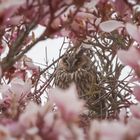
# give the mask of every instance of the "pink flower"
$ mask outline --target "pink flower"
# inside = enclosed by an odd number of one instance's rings
[[[8,25],[18,25],[20,22],[21,21],[23,20],[23,16],[15,16],[7,19],[5,24]]]
[[[128,123],[127,126],[127,127],[129,131],[129,135],[132,137],[134,138],[131,140],[135,139],[137,139],[135,138],[140,136],[140,119],[135,118],[131,118]]]
[[[54,19],[52,23],[51,22],[51,27],[54,29],[58,29],[62,26],[63,22],[61,18],[59,17],[55,19]]]
[[[134,105],[130,106],[130,110],[133,116],[136,118],[140,119],[140,102],[138,105]]]
[[[87,27],[88,24],[86,24],[90,21],[92,24],[93,22],[96,18],[93,14],[88,13],[84,12],[78,12],[75,17],[71,25],[71,28],[76,31],[79,32],[80,32],[84,31]]]
[[[50,100],[55,103],[58,108],[62,114],[62,116],[66,121],[70,120],[69,121],[74,119],[77,118],[77,117],[81,112],[83,108],[84,102],[78,98],[76,88],[74,84],[73,84],[68,88],[70,89],[64,90],[57,88],[51,90],[50,93]]]
[[[51,140],[55,140],[59,138],[59,139],[68,140],[73,140],[75,136],[76,138],[76,140],[84,140],[84,135],[83,130],[76,125],[77,124],[67,122],[60,117],[58,111],[57,113],[53,112],[50,112],[46,114],[44,118],[45,122],[45,127],[42,129],[44,134],[45,138]],[[74,133],[71,133],[72,132]]]
[[[101,1],[99,0],[91,0],[89,1],[84,3],[83,7],[87,9],[89,10],[87,11],[92,11],[90,12],[95,11],[97,10],[95,6]]]
[[[10,140],[10,133],[6,127],[1,125],[0,126],[0,140],[8,140],[9,139]]]
[[[13,97],[17,99],[17,100],[21,98],[23,95],[25,98],[25,95],[26,97],[31,90],[31,86],[32,88],[31,82],[29,81],[24,82],[23,80],[18,78],[14,78],[13,80],[12,78],[11,84],[10,82],[11,86],[9,85],[2,85],[0,88],[0,92],[2,93],[2,97],[5,98],[6,96],[6,98],[8,97],[13,98]]]
[[[104,3],[108,2],[108,0],[100,0],[100,3]]]
[[[3,20],[2,23],[3,24],[7,23],[7,20],[9,24],[10,22],[10,18],[17,10],[20,6],[26,2],[26,0],[19,0],[21,1],[17,0],[11,0],[13,1],[9,0],[3,0],[0,5],[0,18],[1,16]],[[11,23],[17,24],[17,21],[20,21],[16,19],[16,22],[12,20]]]
[[[65,3],[69,5],[69,4],[73,4],[71,3],[75,0],[64,0]]]
[[[100,29],[105,32],[111,32],[119,28],[124,27],[124,26],[123,22],[114,20],[107,20],[109,21],[105,21],[100,24]]]
[[[129,35],[140,44],[140,26],[137,26],[133,24],[129,23],[126,24],[126,29]]]
[[[47,115],[46,113],[45,120],[45,125],[42,131],[43,131],[45,137],[50,140],[54,140],[60,138],[58,137],[63,137],[63,138],[68,136],[72,136],[71,135],[68,128],[67,127],[66,123],[60,118],[56,117],[58,118],[56,118],[54,113],[50,114],[49,112]],[[53,117],[51,118],[49,117]],[[48,120],[50,119],[50,121]],[[49,122],[51,121],[51,123]]]
[[[26,69],[31,70],[36,73],[39,73],[39,67],[35,65],[34,64],[31,58],[28,57],[24,55],[23,59],[24,65],[28,68]]]
[[[51,24],[51,26],[53,29],[57,29],[61,27],[63,25],[69,22],[70,19],[74,17],[73,16],[76,10],[76,8],[73,4],[72,6],[69,6],[66,11],[65,9],[65,12],[61,12],[63,11],[65,7],[63,7],[57,10],[55,14],[55,16],[59,16],[56,18],[55,17]],[[57,15],[61,14],[60,15],[60,16]]]
[[[126,0],[117,0],[113,1],[114,0],[111,1],[113,5],[117,11],[117,13],[118,11],[120,15],[124,16],[126,13],[126,12],[129,8],[126,2],[124,1]]]
[[[71,129],[72,129],[75,134],[75,135],[77,139],[78,140],[85,140],[85,136],[83,131],[84,130],[75,125],[73,125]]]
[[[96,139],[103,140],[124,140],[126,138],[128,130],[126,126],[123,124],[119,122],[115,121],[110,122],[108,121],[103,121],[101,122],[97,121],[93,121],[91,124],[90,130],[89,132],[90,140]]]
[[[6,128],[10,131],[10,134],[14,135],[12,136],[17,136],[21,135],[25,132],[25,128],[21,126],[18,122],[10,122],[6,124]]]
[[[8,95],[11,94],[10,89],[9,91],[10,87],[7,85],[0,85],[0,91],[2,95],[3,98],[10,96]]]
[[[48,129],[52,127],[55,120],[55,115],[57,115],[53,112],[48,112],[44,117],[44,121],[47,128]]]
[[[1,0],[0,11],[2,11],[12,6],[19,6],[25,3],[27,1],[25,0],[19,0],[21,1],[17,0],[11,0],[13,1],[9,0]]]
[[[120,110],[119,117],[120,121],[124,123],[125,123],[127,116],[127,112],[125,108],[123,108]]]
[[[19,120],[20,126],[21,124],[24,128],[28,128],[36,126],[38,118],[39,108],[40,107],[35,104],[36,103],[30,102],[27,106],[24,113],[21,114]]]
[[[134,87],[133,92],[134,95],[139,102],[140,100],[140,85],[139,87],[138,85]]]
[[[0,100],[0,103],[3,108],[4,109],[8,109],[11,105],[12,101],[12,97],[8,96],[4,98],[5,99]]]
[[[125,64],[130,66],[134,69],[135,69],[136,72],[138,72],[140,68],[140,48],[138,48],[133,46],[131,47],[127,50],[119,50],[117,53],[118,56],[121,61]]]
[[[14,78],[11,82],[11,89],[9,90],[13,91],[11,92],[15,94],[15,95],[18,99],[25,95],[27,96],[30,92],[31,90],[32,85],[30,80],[25,82],[21,79],[17,78]]]

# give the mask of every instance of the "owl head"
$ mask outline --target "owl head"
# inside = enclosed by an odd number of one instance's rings
[[[89,56],[87,56],[87,55],[83,49],[81,49],[79,50],[74,52],[66,53],[62,59],[61,58],[59,65],[60,63],[60,67],[61,65],[67,72],[71,73],[77,71],[79,69],[84,69],[90,65],[91,64],[91,60]]]

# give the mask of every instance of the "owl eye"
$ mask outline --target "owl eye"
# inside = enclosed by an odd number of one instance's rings
[[[75,64],[77,65],[81,64],[81,59],[79,58],[80,59],[76,59]]]
[[[63,59],[64,64],[68,65],[68,59],[69,58],[65,57]]]

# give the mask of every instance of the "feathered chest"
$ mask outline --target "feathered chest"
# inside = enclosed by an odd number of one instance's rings
[[[63,89],[64,89],[68,88],[71,83],[74,82],[76,85],[78,92],[78,94],[82,95],[87,93],[90,89],[92,85],[95,80],[95,76],[93,70],[91,66],[91,61],[87,56],[83,55],[80,57],[75,57],[71,56],[70,58],[65,57],[62,59],[61,59],[56,72],[55,81],[55,85]]]
[[[63,89],[64,89],[68,88],[71,83],[74,82],[76,85],[78,92],[78,94],[83,95],[85,92],[89,91],[91,87],[94,80],[93,75],[89,72],[85,70],[81,69],[78,69],[77,71],[70,73],[69,73],[62,69],[60,71],[60,69],[56,72],[55,81],[55,85]]]

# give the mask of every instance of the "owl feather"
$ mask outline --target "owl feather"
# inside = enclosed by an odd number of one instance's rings
[[[85,95],[90,92],[90,94],[92,89],[93,91],[93,86],[96,82],[97,84],[97,80],[95,68],[92,61],[91,62],[91,58],[87,55],[83,49],[80,50],[76,52],[66,53],[64,56],[59,62],[56,73],[55,78],[55,85],[59,87],[60,88],[65,89],[69,87],[72,82],[74,82],[76,85],[79,97],[81,97]]]

